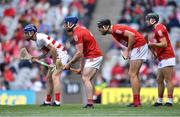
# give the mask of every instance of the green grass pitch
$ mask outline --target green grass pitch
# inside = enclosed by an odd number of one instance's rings
[[[95,105],[95,108],[93,109],[84,109],[83,110],[82,105],[70,104],[65,104],[60,107],[51,107],[53,106],[45,107],[41,107],[38,105],[32,105],[12,106],[0,106],[0,117],[26,117],[32,117],[36,116],[47,117],[91,117],[125,117],[129,116],[150,117],[155,116],[168,117],[166,116],[173,117],[180,117],[180,105],[178,104],[177,104],[172,107],[153,107],[149,105],[144,105],[141,107],[136,108],[123,106],[124,105]]]

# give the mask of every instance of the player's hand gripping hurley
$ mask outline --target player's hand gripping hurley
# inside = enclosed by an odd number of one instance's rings
[[[64,68],[64,67],[60,60],[57,60],[56,64],[57,65],[53,67],[42,61],[37,59],[33,59],[34,61],[46,67],[51,68],[52,68],[52,71],[54,71],[56,69],[63,70]],[[32,60],[32,56],[30,55],[26,49],[27,48],[22,48],[20,51],[20,58],[23,60]],[[80,74],[80,70],[74,69],[75,68],[70,68],[71,71],[75,73]]]

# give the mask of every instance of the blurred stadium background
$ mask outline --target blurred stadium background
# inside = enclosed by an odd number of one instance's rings
[[[68,49],[70,56],[72,56],[75,51],[72,39],[66,35],[62,27],[62,22],[65,16],[72,15],[79,17],[80,21],[79,23],[87,27],[95,36],[100,46],[104,53],[104,61],[102,65],[102,68],[93,81],[95,86],[94,97],[94,101],[98,103],[109,104],[117,103],[126,104],[131,101],[131,95],[130,82],[127,75],[128,67],[128,62],[123,60],[120,54],[121,47],[117,44],[111,41],[111,36],[105,37],[100,35],[97,29],[96,24],[97,21],[103,18],[107,18],[111,19],[113,24],[118,23],[126,24],[136,29],[145,35],[152,35],[145,27],[144,17],[147,13],[154,12],[158,13],[160,16],[160,21],[168,27],[170,39],[176,54],[177,65],[176,66],[176,73],[174,73],[173,82],[176,87],[174,95],[174,99],[175,103],[180,103],[180,89],[178,88],[180,85],[180,0],[0,0],[0,105],[32,104],[38,104],[42,103],[43,96],[45,95],[46,83],[46,78],[45,74],[48,70],[46,68],[38,64],[34,63],[33,64],[28,61],[20,61],[18,58],[20,49],[25,46],[33,56],[38,56],[40,53],[36,49],[34,43],[27,43],[23,38],[23,27],[29,23],[33,23],[38,27],[39,31],[48,34],[61,43]],[[157,62],[149,54],[149,59],[142,67],[140,71],[141,76],[142,96],[142,103],[153,103],[157,96],[156,82]],[[64,71],[61,78],[62,84],[62,103],[84,103],[85,97],[84,91],[81,82],[80,76],[72,73],[68,71]],[[44,60],[49,63],[52,62],[48,58]]]

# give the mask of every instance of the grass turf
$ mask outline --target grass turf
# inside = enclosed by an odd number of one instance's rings
[[[177,104],[172,107],[153,107],[148,105],[144,105],[141,107],[136,108],[123,106],[121,105],[96,105],[94,109],[86,109],[82,108],[82,105],[69,104],[65,104],[60,107],[54,107],[50,106],[46,107],[41,107],[38,105],[32,105],[12,106],[0,106],[0,117],[8,117],[17,116],[15,117],[28,116],[30,117],[35,116],[39,116],[48,117],[46,116],[52,117],[50,116],[56,117],[54,116],[63,117],[91,117],[89,116],[98,117],[112,117],[137,116],[144,117],[161,116],[165,117],[166,116],[172,116],[170,117],[176,116],[180,116],[180,105],[177,105]]]

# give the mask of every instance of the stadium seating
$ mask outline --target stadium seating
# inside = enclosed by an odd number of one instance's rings
[[[46,78],[44,74],[47,70],[47,69],[35,63],[32,64],[27,61],[21,61],[18,59],[19,53],[20,48],[26,47],[33,56],[37,56],[41,54],[37,51],[35,46],[33,43],[29,44],[23,38],[23,28],[26,24],[30,23],[34,23],[38,27],[39,31],[48,34],[61,43],[67,48],[70,55],[72,55],[75,50],[67,36],[64,32],[62,26],[62,22],[65,16],[72,15],[79,17],[80,23],[88,27],[91,19],[91,15],[93,11],[95,4],[96,0],[28,0],[30,1],[24,0],[1,0],[0,7],[0,67],[1,65],[0,74],[0,89],[6,90],[7,89],[31,89],[37,91],[41,90],[41,89],[45,88],[45,84]],[[64,71],[63,76],[70,74]],[[50,62],[50,60],[46,58],[45,62]]]

